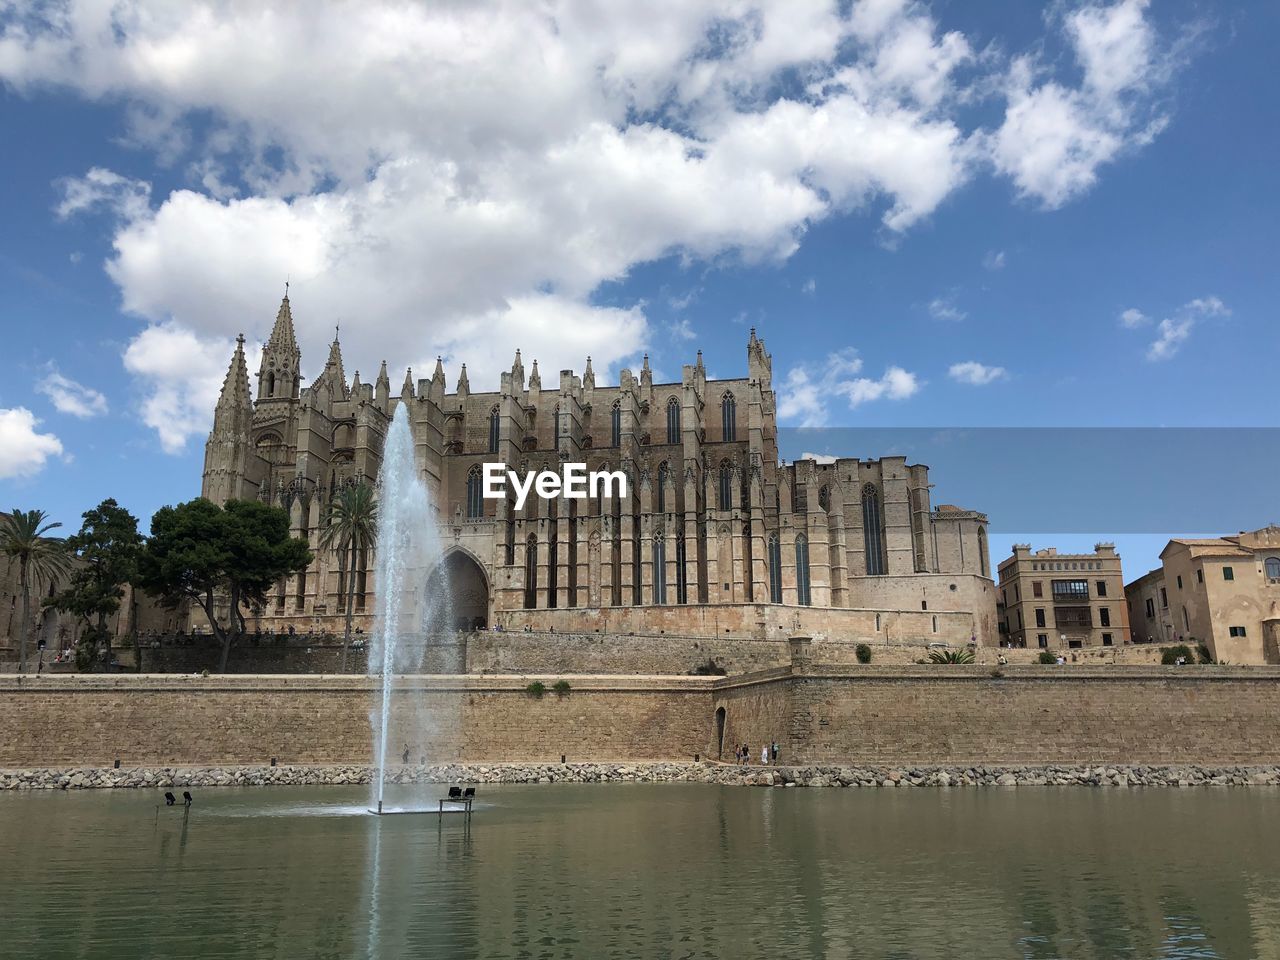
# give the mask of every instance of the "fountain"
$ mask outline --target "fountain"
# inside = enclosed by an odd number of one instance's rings
[[[407,406],[403,402],[397,406],[385,443],[379,485],[378,529],[375,564],[376,618],[370,645],[368,675],[381,677],[380,696],[370,713],[374,744],[376,777],[374,781],[371,812],[383,814],[389,740],[392,723],[392,698],[395,675],[420,671],[426,638],[448,620],[448,585],[443,581],[442,551],[429,491],[417,468]],[[417,733],[415,743],[427,743],[426,717],[418,704],[406,703],[404,708],[412,712],[400,729]],[[429,812],[424,809],[398,812]]]

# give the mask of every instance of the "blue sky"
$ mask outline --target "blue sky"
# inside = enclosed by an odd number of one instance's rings
[[[1269,426],[1274,422],[1280,121],[1271,62],[1280,9],[1267,3],[904,4],[895,0],[574,8],[416,10],[378,4],[269,13],[196,6],[78,3],[0,8],[0,304],[7,353],[0,389],[0,505],[44,508],[66,523],[107,495],[147,518],[157,506],[196,495],[209,414],[236,332],[265,339],[288,275],[307,373],[317,372],[339,321],[348,368],[369,379],[385,357],[396,379],[444,354],[451,379],[465,360],[474,386],[494,378],[517,344],[547,372],[593,360],[608,380],[647,350],[657,371],[673,378],[699,347],[713,376],[741,372],[750,325],[768,341],[783,424],[808,427]],[[1224,531],[1146,530],[1137,521],[1124,531],[1006,531],[991,540],[997,563],[1011,539],[1070,548],[1115,538],[1133,576],[1152,564],[1165,535]],[[1162,479],[1124,460],[1090,464],[1128,492]],[[1020,470],[1016,449],[992,470]],[[937,499],[947,502],[947,476],[934,474]],[[1000,502],[973,505],[1000,521]]]

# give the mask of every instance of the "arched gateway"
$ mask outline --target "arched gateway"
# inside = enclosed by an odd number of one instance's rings
[[[488,628],[489,602],[489,583],[484,571],[477,561],[466,551],[456,548],[447,553],[442,565],[452,602],[452,620],[457,629],[484,629]]]

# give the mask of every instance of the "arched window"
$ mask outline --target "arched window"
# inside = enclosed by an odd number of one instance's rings
[[[267,395],[269,398],[275,396],[275,375],[274,371],[269,371],[267,379]]]
[[[677,603],[685,605],[688,601],[688,590],[686,564],[687,559],[685,537],[677,533],[676,540],[676,565],[677,587]]]
[[[775,603],[782,603],[782,582],[780,541],[778,535],[774,534],[769,537],[767,545],[767,557],[769,580],[770,602]]]
[[[665,540],[657,536],[653,541],[652,548],[653,572],[653,596],[655,604],[667,604],[666,590],[665,545]]]
[[[873,576],[887,574],[883,536],[883,521],[879,494],[874,485],[868,483],[863,487],[862,500],[863,524],[867,574]]]
[[[537,538],[535,534],[531,534],[528,538],[526,545],[525,574],[524,609],[535,609],[537,604]]]
[[[722,398],[722,434],[724,442],[731,442],[736,440],[736,402],[732,392],[726,392]]]
[[[659,465],[657,473],[657,494],[656,498],[657,506],[657,512],[662,513],[666,513],[666,488],[669,476],[669,464],[665,461]]]
[[[667,444],[676,444],[681,443],[680,404],[676,397],[671,397],[667,404]]]
[[[809,559],[809,549],[806,535],[801,534],[796,537],[796,570],[797,600],[800,605],[811,605]]]
[[[978,545],[981,575],[985,577],[989,577],[989,563],[987,537],[984,527],[979,527],[978,532]],[[1280,568],[1280,561],[1278,561],[1278,568]]]
[[[718,484],[718,498],[717,505],[719,509],[726,510],[732,507],[732,469],[729,461],[725,460],[719,465]]]
[[[611,409],[611,446],[616,448],[621,446],[621,400],[615,400]]]
[[[818,500],[820,508],[824,512],[830,512],[830,494],[829,487],[825,485],[820,488]]]
[[[554,430],[554,448],[558,450],[560,440],[562,436],[560,414],[560,408],[558,404],[554,408],[553,412]]]
[[[489,438],[488,447],[489,453],[497,453],[499,449],[500,433],[500,415],[499,406],[495,405],[491,410],[489,416]]]
[[[481,469],[479,465],[475,464],[470,469],[467,476],[466,493],[466,517],[471,518],[478,518],[484,515],[482,492]]]

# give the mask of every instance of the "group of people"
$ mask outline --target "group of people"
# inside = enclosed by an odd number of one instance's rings
[[[769,744],[762,747],[760,753],[760,765],[777,765],[779,758],[779,746],[775,740]],[[738,765],[746,765],[751,762],[752,752],[748,744],[744,744],[735,749],[735,757]]]

